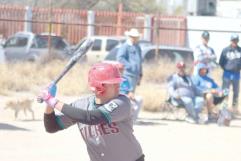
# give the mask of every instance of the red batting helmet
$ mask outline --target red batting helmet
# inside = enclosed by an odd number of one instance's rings
[[[117,61],[114,65],[120,70],[118,71],[123,71],[124,69],[124,65],[122,63],[118,62]]]
[[[88,78],[88,82],[91,90],[98,93],[98,94],[102,94],[105,90],[103,84],[113,84],[120,83],[122,80],[121,75],[118,69],[115,65],[108,63],[98,63],[94,65],[93,65],[89,71]]]
[[[121,63],[117,61],[113,61],[109,60],[111,61],[108,60],[107,61],[103,61],[103,63],[108,63],[116,66],[119,70],[119,71],[123,71],[124,69],[124,65]]]

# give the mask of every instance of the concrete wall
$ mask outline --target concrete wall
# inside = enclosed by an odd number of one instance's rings
[[[241,1],[235,0],[237,1],[223,1],[225,0],[221,1],[219,0],[217,7],[217,15],[222,17],[226,17],[241,18]]]
[[[190,48],[194,49],[197,45],[201,43],[201,34],[203,30],[211,30],[210,33],[210,40],[209,45],[214,48],[215,52],[219,59],[222,49],[230,44],[230,35],[234,32],[232,31],[236,31],[240,32],[238,33],[241,40],[241,19],[241,18],[237,19],[233,18],[228,18],[200,16],[190,16],[188,17],[187,18],[187,27],[189,30],[187,33],[187,43]],[[193,30],[201,30],[199,31],[191,31]],[[225,32],[217,32],[219,31],[227,31]],[[239,43],[240,47],[241,45],[241,41]]]

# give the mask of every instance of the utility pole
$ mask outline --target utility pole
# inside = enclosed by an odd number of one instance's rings
[[[156,17],[155,27],[156,31],[155,29],[155,35],[157,36],[156,43],[155,56],[155,60],[158,60],[159,56],[159,51],[160,37],[160,25],[161,27],[160,20],[160,12],[159,11],[157,12],[155,17]]]

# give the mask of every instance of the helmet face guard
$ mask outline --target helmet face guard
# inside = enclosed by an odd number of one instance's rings
[[[121,75],[117,67],[114,65],[107,63],[98,63],[94,65],[93,65],[90,70],[88,76],[88,81],[91,91],[95,92],[97,94],[103,94],[105,90],[104,84],[118,84],[123,81],[122,80]]]

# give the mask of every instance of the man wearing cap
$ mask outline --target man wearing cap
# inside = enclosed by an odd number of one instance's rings
[[[186,69],[184,62],[180,62],[176,64],[177,69],[177,73],[174,74],[168,78],[168,92],[170,99],[171,103],[176,106],[184,106],[188,114],[188,115],[185,120],[190,123],[198,123],[200,122],[199,113],[201,112],[204,105],[204,98],[202,97],[202,93],[195,87],[190,76],[186,74],[185,67]]]
[[[232,34],[230,39],[231,43],[229,46],[223,49],[221,54],[219,63],[221,67],[223,70],[223,78],[222,76],[223,82],[223,88],[225,88],[229,89],[229,88],[232,83],[233,91],[233,97],[232,102],[233,112],[236,114],[240,113],[239,112],[238,108],[239,88],[240,77],[241,63],[241,48],[238,46],[239,38],[238,34]]]
[[[218,110],[216,106],[217,105],[222,103],[226,97],[227,95],[227,90],[222,90],[214,80],[210,77],[208,75],[209,70],[206,64],[200,63],[198,65],[197,63],[198,74],[193,76],[192,79],[194,84],[202,93],[204,97],[206,104],[206,106],[203,111],[203,115],[202,113],[204,123],[206,123],[210,120],[215,119],[217,119],[218,115]]]
[[[124,65],[124,69],[123,76],[129,81],[130,85],[130,92],[134,93],[136,87],[140,82],[142,75],[142,62],[141,49],[139,45],[138,44],[139,39],[141,35],[137,29],[133,28],[128,31],[125,32],[125,34],[128,38],[124,44],[120,47],[117,53],[117,61],[123,64]]]
[[[216,65],[216,56],[214,50],[209,45],[208,47],[209,38],[210,40],[210,35],[208,31],[204,31],[201,36],[202,42],[203,43],[199,45],[195,48],[194,53],[194,75],[198,74],[196,67],[197,64],[199,63],[203,63],[207,65],[209,69],[209,71],[215,67]]]

